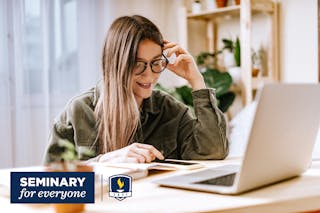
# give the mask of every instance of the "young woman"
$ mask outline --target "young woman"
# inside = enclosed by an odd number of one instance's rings
[[[96,87],[85,93],[72,99],[54,125],[50,139],[51,145],[62,139],[67,139],[74,143],[81,155],[82,147],[88,147],[95,150],[97,156],[90,160],[94,161],[105,162],[150,162],[156,159],[172,158],[177,159],[224,159],[228,153],[228,144],[226,134],[226,123],[223,113],[219,110],[213,89],[207,89],[202,76],[197,67],[191,55],[177,44],[163,39],[159,30],[152,22],[144,17],[136,15],[120,17],[114,21],[109,30],[103,47],[102,62],[103,80]],[[196,118],[193,117],[187,107],[170,96],[159,91],[152,91],[160,75],[166,68],[181,77],[187,80],[193,89],[192,93]],[[173,54],[177,55],[173,64],[168,64],[168,58]]]

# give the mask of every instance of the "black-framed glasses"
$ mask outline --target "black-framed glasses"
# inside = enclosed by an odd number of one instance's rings
[[[138,61],[135,63],[134,72],[135,75],[141,75],[146,69],[149,64],[153,73],[160,73],[164,71],[167,66],[167,65],[169,62],[167,58],[166,58],[164,54],[162,54],[162,58],[158,59],[156,59],[150,62]]]

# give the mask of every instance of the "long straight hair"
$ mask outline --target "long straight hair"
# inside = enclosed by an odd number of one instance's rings
[[[143,40],[151,40],[163,47],[163,38],[158,28],[150,20],[141,16],[135,15],[133,16],[124,16],[117,19],[113,22],[107,34],[104,44],[102,56],[102,60],[103,82],[99,99],[95,111],[99,126],[98,134],[99,148],[99,153],[104,153],[125,147],[132,141],[138,127],[140,120],[140,115],[133,91],[133,71],[136,61],[139,43]]]

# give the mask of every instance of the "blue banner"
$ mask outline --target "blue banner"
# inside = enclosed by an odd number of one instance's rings
[[[11,172],[11,203],[94,203],[94,172]]]

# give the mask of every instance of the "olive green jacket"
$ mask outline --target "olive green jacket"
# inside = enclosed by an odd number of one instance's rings
[[[162,152],[165,158],[184,159],[224,159],[228,153],[228,143],[226,133],[226,123],[224,115],[217,107],[217,103],[213,89],[201,89],[203,90],[193,91],[192,93],[196,118],[192,114],[189,108],[169,95],[159,91],[153,91],[151,97],[144,100],[141,113],[141,125],[138,129],[134,138],[134,142],[150,144]],[[97,86],[80,95],[75,97],[67,104],[66,108],[54,123],[49,141],[49,145],[55,143],[61,138],[70,140],[74,143],[78,151],[81,152],[82,147],[88,147],[96,151],[97,156],[100,144],[96,142],[98,126],[94,112],[99,96],[99,86]],[[47,148],[45,161],[48,161]]]

